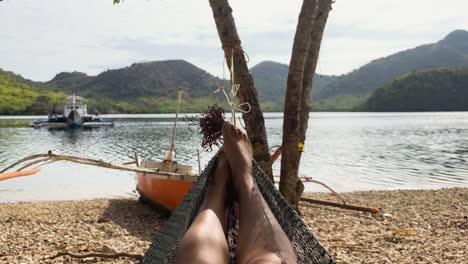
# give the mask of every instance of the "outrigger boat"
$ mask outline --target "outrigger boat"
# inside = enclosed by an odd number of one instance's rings
[[[177,208],[177,207],[197,179],[199,175],[192,173],[192,167],[188,165],[178,164],[175,158],[175,139],[180,103],[181,94],[179,91],[178,103],[171,144],[164,160],[160,161],[148,160],[143,160],[140,165],[136,157],[136,161],[138,167],[156,170],[162,173],[146,173],[137,172],[137,190],[140,195],[140,201],[144,203],[149,201],[150,202],[158,207],[172,211]]]
[[[54,111],[48,115],[48,120],[37,120],[33,121],[33,126],[36,128],[44,127],[57,128],[67,128],[75,129],[83,127],[113,126],[114,125],[113,121],[101,118],[100,113],[90,114],[87,113],[87,105],[83,102],[83,98],[75,95],[75,90],[73,90],[73,96],[68,96],[64,106],[63,115],[57,115]]]

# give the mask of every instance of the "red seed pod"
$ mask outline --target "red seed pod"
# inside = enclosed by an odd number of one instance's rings
[[[208,107],[207,111],[202,113],[202,117],[200,119],[200,126],[201,130],[200,132],[203,136],[202,143],[202,147],[206,150],[212,150],[213,145],[219,146],[222,142],[221,135],[222,137],[222,126],[225,118],[225,114],[224,109],[216,104],[212,106]]]

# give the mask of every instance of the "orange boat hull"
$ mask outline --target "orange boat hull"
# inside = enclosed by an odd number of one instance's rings
[[[137,189],[141,195],[155,203],[163,206],[171,211],[175,210],[192,186],[194,182],[189,182],[174,180],[159,179],[148,176],[138,172],[137,177]]]

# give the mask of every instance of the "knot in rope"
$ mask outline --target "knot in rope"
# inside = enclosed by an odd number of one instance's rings
[[[232,85],[228,95],[224,86],[220,86],[217,90],[214,91],[214,93],[222,92],[224,95],[227,101],[230,108],[238,111],[244,113],[248,113],[251,111],[251,107],[249,103],[247,102],[242,103],[238,104],[234,102],[233,102],[235,98],[237,95],[237,93],[240,88],[240,84],[234,84],[236,85]],[[241,107],[246,106],[249,108],[246,110]]]

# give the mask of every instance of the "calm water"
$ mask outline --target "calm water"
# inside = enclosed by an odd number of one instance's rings
[[[299,173],[322,181],[339,191],[456,187],[468,187],[468,112],[451,112],[447,113],[315,113],[311,115],[307,139]],[[118,163],[129,161],[133,150],[137,150],[141,158],[162,159],[169,143],[173,121],[173,115],[137,115],[107,116],[115,119],[115,127],[79,131],[21,128],[0,128],[0,169],[25,156],[51,150],[57,153],[95,158]],[[62,200],[104,197],[123,197],[134,195],[135,178],[133,173],[123,172],[61,162],[57,162],[43,167],[39,174],[0,182],[0,201]],[[198,170],[197,152],[200,148],[200,137],[195,129],[190,129],[186,123],[182,123],[177,132],[177,158],[180,162],[193,165],[194,170]],[[281,143],[282,115],[270,113],[265,116],[270,147]],[[202,167],[210,159],[214,152],[201,152]],[[321,187],[307,183],[306,191],[324,191]],[[0,122],[9,122],[17,117],[0,117]],[[274,167],[279,175],[279,160]]]

